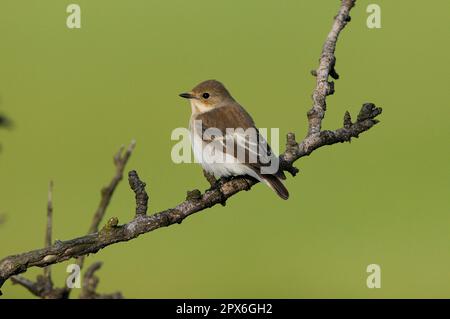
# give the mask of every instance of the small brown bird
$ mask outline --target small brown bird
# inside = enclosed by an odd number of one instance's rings
[[[195,158],[207,172],[214,174],[215,178],[244,175],[248,175],[267,184],[271,188],[283,199],[288,199],[289,195],[288,191],[281,181],[286,178],[283,171],[279,169],[279,160],[256,127],[252,118],[246,111],[231,95],[221,82],[214,80],[208,80],[199,84],[189,92],[180,94],[181,97],[189,99],[192,111],[190,122],[191,142]]]

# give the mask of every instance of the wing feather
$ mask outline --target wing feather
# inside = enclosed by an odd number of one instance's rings
[[[269,144],[256,127],[253,120],[247,112],[237,103],[218,107],[207,112],[197,115],[195,121],[201,121],[203,140],[210,141],[214,140],[215,144],[214,147],[218,146],[222,148],[222,152],[229,154],[239,162],[245,164],[260,175],[261,173],[261,168],[267,166],[276,161],[276,172],[273,174],[281,174],[278,172],[278,158],[272,151]]]

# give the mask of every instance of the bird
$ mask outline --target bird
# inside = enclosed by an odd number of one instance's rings
[[[194,87],[191,91],[179,94],[179,96],[190,101],[191,113],[189,124],[191,143],[195,160],[202,165],[203,169],[217,179],[248,175],[266,184],[281,198],[285,200],[289,198],[289,193],[282,180],[287,179],[279,165],[279,159],[272,151],[269,144],[260,133],[249,113],[235,100],[223,84],[216,80],[206,80]]]

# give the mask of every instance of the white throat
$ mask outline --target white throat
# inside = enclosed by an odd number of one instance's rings
[[[191,106],[192,114],[204,113],[212,109],[212,108],[206,105],[199,100],[197,99],[192,99],[190,100]]]

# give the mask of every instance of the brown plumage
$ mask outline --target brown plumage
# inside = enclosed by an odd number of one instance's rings
[[[194,153],[204,169],[212,173],[217,177],[246,174],[266,183],[270,187],[283,199],[287,199],[290,195],[281,180],[286,178],[278,166],[278,157],[272,151],[270,147],[261,135],[256,127],[252,118],[240,104],[236,102],[229,92],[222,83],[214,80],[208,80],[197,85],[191,92],[180,94],[180,96],[190,99],[191,103],[192,114],[190,123]],[[206,146],[213,141],[221,143],[221,150],[226,158],[232,158],[238,161],[234,164],[226,163],[210,163],[198,159],[204,155],[203,151]],[[258,144],[257,155],[248,140],[252,141],[249,136],[253,133]],[[263,168],[268,168],[267,161],[272,164],[276,162],[277,167],[274,172],[266,173]],[[208,129],[217,129],[221,136],[210,135],[206,134]],[[256,161],[250,161],[251,155],[256,156]],[[245,155],[245,160],[239,157],[240,152]],[[201,129],[195,124],[201,121]],[[232,142],[234,147],[230,148],[228,142]],[[230,133],[231,128],[234,132]]]

